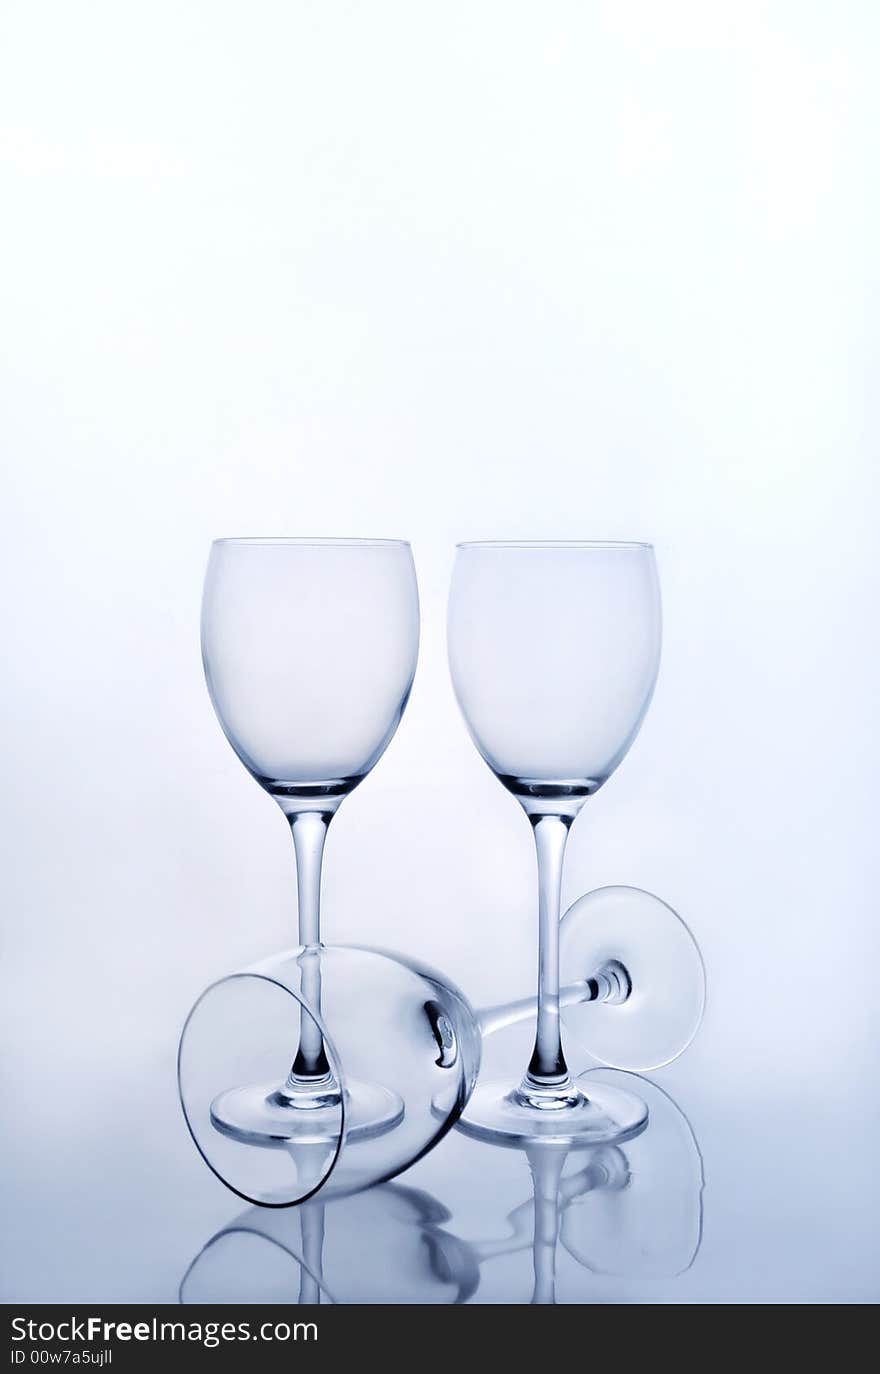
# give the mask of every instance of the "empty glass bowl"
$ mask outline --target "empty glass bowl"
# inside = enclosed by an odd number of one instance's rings
[[[280,1208],[300,1202],[324,1187],[327,1196],[353,1192],[397,1175],[433,1146],[458,1119],[476,1081],[480,1057],[480,1031],[472,1011],[460,991],[430,968],[380,950],[349,946],[313,946],[294,949],[210,985],[191,1010],[180,1040],[178,1067],[180,1097],[189,1130],[206,1163],[225,1184],[247,1201]],[[323,1094],[313,1074],[298,1074],[303,1044],[323,1051],[328,1091]]]

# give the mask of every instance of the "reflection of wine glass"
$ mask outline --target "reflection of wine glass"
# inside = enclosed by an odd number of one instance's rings
[[[651,1106],[649,1127],[623,1147],[607,1144],[574,1150],[545,1143],[517,1146],[528,1156],[534,1195],[507,1215],[507,1234],[483,1241],[467,1242],[449,1229],[453,1217],[435,1198],[420,1190],[390,1184],[326,1202],[323,1194],[292,1210],[252,1208],[221,1229],[194,1258],[180,1285],[181,1303],[463,1303],[479,1288],[481,1266],[496,1257],[531,1249],[535,1276],[532,1302],[554,1303],[557,1239],[589,1271],[638,1278],[672,1277],[690,1267],[701,1241],[702,1158],[688,1121],[671,1099],[654,1084],[642,1079],[638,1089]],[[611,1080],[611,1070],[595,1070],[596,1080]]]
[[[643,1279],[673,1277],[691,1266],[701,1243],[703,1167],[699,1148],[687,1118],[669,1096],[647,1079],[638,1079],[638,1090],[649,1109],[649,1121],[639,1134],[622,1145],[607,1143],[580,1148],[501,1137],[494,1143],[521,1149],[527,1158],[532,1180],[532,1197],[507,1215],[507,1235],[468,1244],[466,1249],[446,1231],[440,1239],[449,1267],[469,1279],[473,1268],[499,1256],[531,1249],[534,1273],[533,1304],[556,1302],[556,1262],[559,1239],[573,1258],[591,1272]],[[586,1091],[621,1080],[626,1075],[599,1069],[582,1076]]]
[[[649,1107],[648,1129],[622,1147],[628,1176],[623,1185],[579,1190],[566,1197],[564,1179],[560,1237],[565,1248],[584,1267],[594,1273],[644,1279],[675,1277],[692,1267],[702,1240],[703,1159],[688,1117],[669,1095],[648,1079],[638,1077],[637,1090]],[[626,1075],[607,1069],[595,1069],[584,1075],[588,1083],[620,1082]]]
[[[205,582],[202,613],[202,649],[207,685],[217,716],[233,749],[262,787],[275,799],[290,823],[296,852],[302,997],[310,1010],[302,1018],[298,1045],[286,1072],[273,1083],[246,1083],[233,1088],[214,1104],[214,1125],[239,1140],[316,1138],[323,1116],[329,1138],[338,1135],[342,1092],[329,1063],[321,1033],[320,886],[322,856],[327,827],[340,804],[374,766],[394,734],[407,701],[416,668],[420,610],[410,545],[398,541],[313,539],[221,539],[213,544]],[[345,1106],[350,1128],[373,1134],[399,1122],[402,1102],[380,1083],[347,1080]]]
[[[218,1231],[193,1260],[180,1285],[180,1303],[398,1303],[443,1304],[460,1302],[470,1295],[473,1266],[451,1268],[445,1260],[447,1210],[428,1193],[412,1188],[388,1184],[348,1198],[329,1202],[316,1198],[291,1212],[252,1208]]]
[[[519,1085],[479,1083],[467,1109],[467,1119],[484,1133],[536,1141],[540,1139],[598,1141],[625,1137],[644,1125],[646,1108],[638,1098],[604,1084],[593,1086],[590,1097],[571,1078],[562,1049],[559,1008],[559,925],[562,861],[569,828],[587,798],[597,792],[629,750],[651,699],[659,663],[661,636],[660,594],[652,547],[643,543],[505,543],[460,544],[453,573],[448,616],[449,661],[456,696],[475,745],[493,772],[522,805],[532,825],[537,848],[539,883],[539,959],[536,1039],[531,1061]]]

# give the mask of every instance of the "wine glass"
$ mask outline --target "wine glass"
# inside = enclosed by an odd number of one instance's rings
[[[273,1084],[247,1083],[233,1087],[212,1105],[214,1127],[239,1141],[315,1140],[338,1141],[342,1113],[347,1135],[374,1135],[398,1124],[404,1107],[397,1093],[379,1083],[346,1079],[344,1093],[327,1055],[321,1026],[322,974],[320,923],[321,865],[327,826],[343,800],[376,765],[398,726],[412,686],[419,644],[419,601],[411,547],[404,541],[368,539],[226,538],[213,543],[204,586],[201,627],[203,664],[211,701],[227,739],[249,772],[278,804],[290,824],[296,856],[299,930],[298,991],[302,1008],[298,1046],[285,1075]]]
[[[538,1002],[534,1051],[520,1084],[478,1083],[466,1110],[465,1121],[485,1136],[584,1144],[632,1136],[644,1126],[648,1108],[638,1096],[604,1083],[588,1087],[572,1080],[561,1042],[559,982],[560,893],[563,856],[570,827],[583,806],[610,777],[634,741],[653,695],[661,649],[661,602],[653,547],[646,543],[508,542],[461,543],[457,549],[448,610],[449,664],[456,697],[474,743],[488,766],[522,806],[532,826],[537,850],[539,890]]]
[[[181,1105],[189,1131],[206,1164],[227,1187],[247,1201],[275,1209],[292,1207],[319,1192],[322,1200],[353,1193],[396,1176],[435,1145],[456,1122],[477,1078],[482,1036],[471,1006],[453,984],[425,964],[380,950],[339,944],[289,950],[212,984],[196,1002],[183,1028],[178,1053],[178,1081]],[[307,1035],[322,1051],[337,1098],[330,1104],[323,1084],[314,1107],[305,1106],[285,1082],[285,1074]],[[318,972],[323,1006],[320,1014],[303,992]]]

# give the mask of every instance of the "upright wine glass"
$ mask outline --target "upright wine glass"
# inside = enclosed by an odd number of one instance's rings
[[[416,667],[419,637],[419,602],[410,544],[391,540],[250,538],[214,541],[205,580],[202,613],[202,651],[207,686],[221,726],[240,760],[280,807],[290,823],[296,855],[299,929],[299,991],[310,1012],[301,1014],[299,1045],[285,1082],[236,1086],[215,1100],[211,1113],[213,1127],[234,1139],[254,1143],[321,1139],[322,1113],[326,1118],[326,1139],[338,1137],[343,1092],[326,1053],[320,1025],[321,996],[320,890],[322,858],[327,827],[342,801],[374,767],[395,732],[408,699]],[[348,1136],[377,1134],[399,1123],[404,1104],[381,1083],[345,1082],[344,1116]]]
[[[559,944],[562,863],[569,829],[588,797],[596,793],[622,760],[636,736],[652,696],[659,665],[661,641],[660,593],[653,548],[644,543],[544,542],[483,542],[459,544],[453,573],[448,616],[449,663],[456,696],[473,741],[487,764],[522,806],[531,823],[537,848],[539,888],[539,941],[537,1023],[534,1051],[520,1084],[479,1083],[464,1114],[464,1122],[480,1135],[588,1144],[634,1135],[645,1123],[648,1107],[636,1096],[601,1082],[587,1088],[571,1078],[560,1041]]]

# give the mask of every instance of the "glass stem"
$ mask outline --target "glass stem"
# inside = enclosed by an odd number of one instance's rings
[[[528,997],[477,1011],[477,1018],[482,1037],[486,1037],[510,1026],[534,1018],[537,1010],[537,1001],[535,997]],[[591,1002],[606,1000],[604,982],[600,982],[601,974],[561,988],[559,994],[559,1009]]]
[[[289,815],[296,857],[298,905],[299,941],[304,951],[299,959],[301,970],[301,993],[306,1004],[320,1017],[321,1013],[320,920],[320,896],[323,851],[330,815],[319,811],[306,810]],[[301,1017],[299,1047],[291,1069],[290,1086],[302,1087],[304,1080],[333,1080],[318,1024],[304,1013]]]
[[[619,1006],[631,996],[632,984],[627,969],[619,960],[608,959],[587,978],[567,985],[558,990],[559,1009],[596,1002]],[[519,1022],[534,1018],[537,1010],[537,999],[532,996],[476,1011],[476,1018],[483,1038]]]
[[[539,940],[537,1018],[535,1046],[527,1071],[519,1090],[520,1098],[535,1107],[564,1107],[573,1103],[577,1096],[569,1075],[561,1044],[559,980],[559,933],[562,866],[571,817],[557,815],[530,816],[536,841],[539,888]]]

